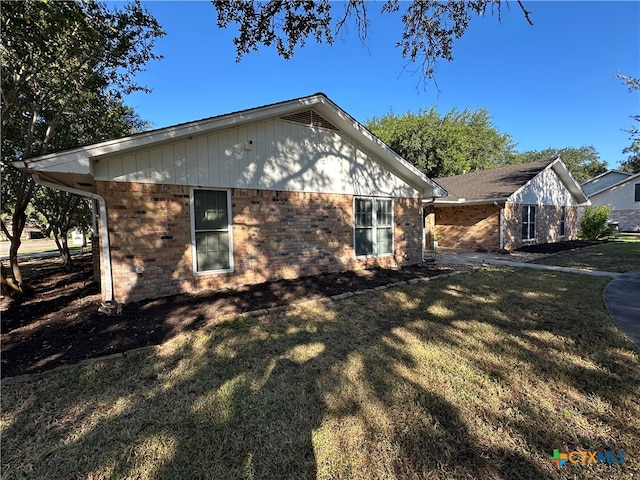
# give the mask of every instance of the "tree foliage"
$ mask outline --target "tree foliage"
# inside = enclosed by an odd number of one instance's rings
[[[37,190],[32,201],[35,210],[29,217],[32,223],[38,226],[46,237],[53,236],[62,259],[64,268],[69,269],[72,265],[72,260],[68,243],[69,232],[73,229],[79,229],[86,233],[92,221],[92,209],[90,200],[84,197],[59,190],[54,190],[43,186]]]
[[[26,173],[15,169],[10,163],[52,152],[123,135],[141,125],[140,119],[123,102],[122,95],[135,91],[147,91],[146,87],[136,83],[133,78],[149,60],[159,58],[153,51],[154,40],[164,34],[156,20],[142,7],[139,0],[116,9],[94,0],[75,2],[45,2],[41,1],[3,2],[1,13],[2,43],[0,47],[2,62],[1,85],[2,113],[2,208],[5,218],[11,217],[11,233],[3,220],[2,229],[11,238],[10,263],[13,276],[13,289],[22,290],[22,278],[17,260],[20,237],[27,219],[27,209],[36,189],[33,179]]]
[[[492,124],[488,110],[482,109],[475,111],[465,110],[460,112],[454,109],[442,116],[433,107],[429,110],[423,110],[416,113],[409,112],[399,116],[389,113],[380,118],[374,118],[367,122],[367,127],[396,152],[428,176],[433,177],[449,176],[504,165],[512,155],[514,146],[509,135],[500,133]]]
[[[553,157],[558,154],[578,183],[582,183],[591,178],[603,173],[607,170],[607,162],[601,161],[597,150],[592,146],[583,146],[581,147],[567,147],[559,149],[549,147],[543,150],[520,152],[513,157],[512,163],[521,163]]]
[[[632,173],[636,173],[640,172],[640,130],[637,123],[625,131],[630,135],[631,144],[621,152],[628,155],[627,159],[620,163],[620,167],[622,170]],[[620,75],[616,76],[628,87],[629,92],[640,90],[640,79],[624,75]],[[631,117],[636,122],[640,122],[640,115],[632,115]]]
[[[364,42],[370,27],[367,10],[375,3],[362,0],[349,0],[344,3],[345,9],[334,18],[338,3],[327,0],[310,1],[304,0],[267,1],[263,2],[227,0],[212,0],[217,13],[217,26],[226,29],[232,24],[237,24],[238,34],[234,39],[238,61],[245,55],[264,46],[275,46],[277,53],[287,59],[293,57],[296,47],[303,47],[310,36],[318,43],[334,44],[334,33],[338,33],[352,20],[355,24],[358,36]],[[409,2],[402,2],[398,0],[387,0],[380,3],[382,13],[389,15],[400,13],[404,31],[396,44],[406,62],[418,64],[423,79],[433,79],[435,66],[439,60],[453,61],[453,41],[463,36],[472,20],[496,9],[499,17],[505,0],[424,0]],[[516,1],[528,23],[532,24],[529,13],[520,0]]]

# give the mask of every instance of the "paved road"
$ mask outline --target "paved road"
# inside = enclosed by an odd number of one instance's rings
[[[18,256],[23,258],[28,257],[38,258],[60,256],[58,251],[54,239],[37,239],[35,240],[24,240],[22,243],[18,253]],[[0,260],[8,260],[9,256],[9,252],[10,242],[6,241],[2,241],[0,244]],[[70,250],[71,254],[81,253],[81,249],[69,242]],[[90,249],[90,243],[84,250]]]
[[[605,288],[603,296],[605,304],[619,329],[628,334],[638,347],[640,347],[640,270],[635,270],[619,276],[610,282]]]

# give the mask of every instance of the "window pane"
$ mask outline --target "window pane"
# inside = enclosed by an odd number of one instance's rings
[[[376,206],[376,218],[378,226],[391,226],[392,222],[392,200],[378,200]]]
[[[377,228],[377,234],[376,241],[377,253],[378,255],[383,254],[387,254],[392,253],[392,242],[393,238],[392,228],[389,227],[385,228]]]
[[[373,225],[373,219],[372,215],[373,203],[371,199],[366,199],[356,198],[355,203],[355,226],[369,227]]]
[[[227,206],[227,193],[224,191],[202,190],[196,190],[194,193],[194,206],[195,226],[196,230],[221,229],[227,229],[228,225]]]
[[[230,268],[229,253],[229,236],[228,232],[196,232],[196,265],[197,271],[221,270]]]
[[[373,255],[373,238],[373,228],[356,228],[355,233],[355,248],[357,256],[368,255]]]

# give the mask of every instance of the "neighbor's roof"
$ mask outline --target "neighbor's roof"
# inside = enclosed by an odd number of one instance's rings
[[[221,129],[238,126],[271,118],[302,113],[311,109],[328,121],[330,126],[342,132],[372,153],[382,166],[406,182],[425,196],[445,196],[447,192],[412,165],[401,157],[361,124],[339,107],[322,92],[308,96],[212,117],[192,122],[180,124],[52,154],[31,158],[23,162],[15,162],[15,166],[35,174],[47,177],[52,182],[79,189],[95,189],[95,185],[91,186],[93,175],[92,162],[101,157],[149,148]]]
[[[588,197],[594,196],[619,186],[640,176],[640,172],[635,174],[619,170],[609,170],[582,183],[581,186],[583,190]]]
[[[448,198],[436,199],[436,203],[488,203],[496,201],[505,201],[544,170],[548,168],[553,168],[570,192],[582,202],[587,200],[579,185],[562,162],[558,156],[521,164],[512,165],[447,177],[433,179],[449,193]]]

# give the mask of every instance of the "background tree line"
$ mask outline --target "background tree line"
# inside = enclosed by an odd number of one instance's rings
[[[36,185],[30,175],[13,167],[12,162],[123,136],[148,129],[149,125],[124,103],[124,95],[134,91],[150,91],[134,81],[135,74],[143,69],[147,61],[162,58],[154,52],[154,42],[165,34],[156,20],[137,0],[120,6],[92,0],[50,2],[28,0],[20,2],[3,2],[1,12],[1,56],[2,200],[0,226],[10,241],[9,261],[11,276],[2,268],[2,293],[25,291],[17,256],[23,231],[28,219],[55,238],[66,266],[72,261],[66,241],[69,229],[79,225],[85,228],[90,218],[90,207],[86,199]],[[387,14],[399,14],[405,30],[397,44],[407,64],[417,64],[421,80],[433,80],[436,62],[453,60],[453,42],[465,33],[470,21],[489,12],[499,15],[506,0],[443,1],[431,0],[404,2],[388,0],[379,4],[369,4],[361,0],[347,0],[343,15],[333,16],[337,2],[292,0],[261,2],[213,1],[219,29],[237,26],[239,32],[234,41],[238,59],[263,47],[275,46],[281,56],[288,58],[310,38],[319,42],[333,43],[334,35],[351,22],[358,36],[365,42],[368,28],[367,9],[375,5]],[[592,146],[549,148],[541,151],[517,152],[512,138],[493,127],[488,110],[452,110],[443,115],[433,109],[396,115],[392,112],[367,122],[367,126],[393,149],[431,177],[439,177],[553,156],[559,153],[579,182],[604,171],[605,166]],[[625,152],[631,155],[622,167],[632,171],[640,171],[637,127],[629,130],[633,143]],[[638,79],[620,76],[631,91],[638,88]],[[532,24],[530,14],[519,0],[515,0],[526,22]]]

